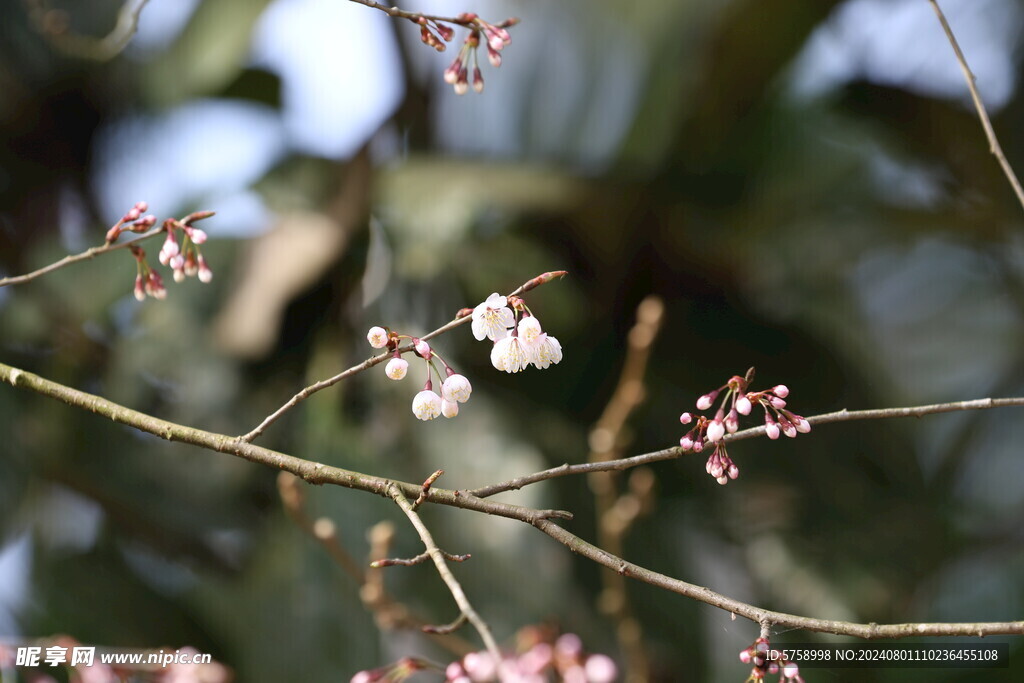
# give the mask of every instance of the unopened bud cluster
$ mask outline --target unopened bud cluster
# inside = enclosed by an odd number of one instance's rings
[[[392,350],[392,357],[385,367],[385,373],[390,379],[398,381],[404,379],[408,372],[409,362],[401,357],[403,351],[400,347],[401,339],[410,339],[412,343],[412,351],[426,362],[427,378],[423,388],[413,399],[412,410],[417,419],[428,421],[440,416],[451,418],[459,413],[459,404],[468,401],[472,392],[471,384],[466,377],[458,373],[424,340],[395,333],[375,325],[367,332],[367,341],[374,348]],[[440,396],[433,388],[433,379],[435,373],[440,384]],[[444,371],[444,376],[436,364],[440,364]]]
[[[804,679],[800,676],[798,665],[784,658],[781,651],[771,648],[767,638],[759,637],[751,646],[740,652],[739,657],[742,662],[752,664],[752,669],[746,683],[763,681],[767,675],[779,674],[778,682],[804,683]]]
[[[213,273],[202,254],[199,246],[207,241],[206,232],[193,226],[193,222],[214,216],[213,211],[199,211],[191,214],[180,220],[173,218],[165,219],[160,230],[166,235],[158,256],[159,263],[171,268],[175,282],[181,282],[188,276],[196,276],[203,284],[212,281]],[[161,300],[166,298],[166,290],[161,276],[147,261],[145,250],[134,244],[129,247],[138,266],[133,292],[136,299],[142,301],[148,296]],[[123,232],[145,233],[156,225],[156,217],[151,214],[142,215],[148,208],[147,202],[137,202],[106,234],[106,245],[114,244]],[[180,230],[181,246],[179,246],[177,234]]]
[[[680,447],[685,451],[701,452],[711,444],[714,448],[706,464],[706,471],[722,485],[739,476],[739,468],[728,455],[724,439],[726,434],[738,432],[740,416],[749,416],[756,404],[763,409],[767,436],[771,439],[778,439],[781,433],[793,439],[799,433],[808,433],[812,427],[805,418],[792,412],[785,407],[789,389],[781,384],[763,391],[747,391],[754,375],[752,368],[745,377],[734,376],[724,385],[699,397],[696,403],[697,409],[703,411],[711,409],[717,398],[722,398],[715,416],[710,419],[703,415],[694,415],[686,411],[680,415],[680,423],[694,425],[680,440]]]
[[[456,58],[444,72],[444,81],[453,86],[456,93],[462,95],[469,91],[471,81],[474,92],[480,93],[485,88],[477,54],[482,41],[486,47],[488,60],[493,67],[498,68],[502,62],[502,51],[511,41],[511,37],[507,29],[519,22],[518,18],[510,18],[496,24],[489,23],[474,13],[463,13],[451,20],[469,30]],[[446,51],[446,43],[451,42],[455,33],[453,29],[442,22],[446,20],[419,15],[409,19],[420,27],[420,35],[422,42],[440,52]]]
[[[611,658],[603,654],[586,654],[580,637],[571,633],[564,634],[553,640],[538,637],[544,629],[530,627],[520,631],[518,636],[517,653],[505,656],[501,662],[496,662],[487,651],[470,653],[458,661],[450,663],[446,670],[446,681],[455,683],[500,682],[510,681],[537,682],[557,681],[579,683],[610,683],[618,678],[617,667]]]

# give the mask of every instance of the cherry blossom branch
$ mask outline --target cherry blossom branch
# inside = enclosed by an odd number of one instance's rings
[[[366,6],[380,11],[392,17],[407,19],[417,24],[421,18],[433,21],[438,21],[468,27],[473,23],[462,17],[449,17],[432,15],[416,12],[403,10],[395,6],[390,7],[371,0],[349,0],[349,2]]]
[[[564,476],[597,472],[622,471],[639,466],[677,458],[687,452],[677,446],[661,450],[614,460],[573,464],[566,463],[543,471],[519,477],[500,483],[483,486],[467,492],[472,495],[485,498],[507,491],[520,489],[525,486],[542,481]],[[931,414],[972,410],[981,410],[1001,407],[1024,406],[1024,397],[989,398],[919,406],[852,411],[844,409],[839,411],[805,418],[812,425],[861,420],[907,417],[920,417]],[[721,441],[728,443],[763,436],[766,432],[766,426],[758,426],[725,435]]]
[[[495,666],[499,665],[502,660],[500,649],[487,624],[473,608],[461,586],[447,565],[445,554],[435,543],[428,529],[403,492],[399,487],[392,485],[387,492],[402,509],[418,533],[426,548],[427,553],[433,561],[437,571],[447,586],[460,609],[460,613],[473,625],[483,640],[488,651],[494,659]],[[442,628],[454,628],[459,622],[458,618],[451,626]]]
[[[984,132],[989,142],[990,151],[996,158],[1023,208],[1024,206],[1024,190],[1009,162],[1006,158],[1000,145],[984,104],[977,89],[975,76],[968,65],[959,45],[945,16],[938,4],[937,0],[928,0],[932,6],[952,48],[963,73]]]
[[[391,349],[372,357],[333,376],[306,387],[296,394],[291,399],[265,418],[259,425],[249,432],[236,438],[245,442],[251,442],[258,437],[271,425],[283,416],[288,411],[313,394],[377,365],[393,357],[395,352]],[[426,341],[465,324],[471,320],[468,309],[463,309],[453,320],[418,338]],[[567,271],[552,271],[540,275],[528,281],[513,291],[507,296],[514,296],[530,290],[540,285],[565,276]],[[415,345],[410,343],[397,349],[399,354],[414,351]]]
[[[38,32],[42,35],[56,48],[67,54],[96,61],[108,61],[124,50],[136,32],[140,15],[149,0],[126,0],[119,11],[115,25],[107,35],[101,38],[82,35],[68,30],[69,19],[65,11],[48,7],[46,0],[28,0],[29,10],[29,17]]]
[[[92,259],[98,256],[114,251],[127,248],[164,232],[163,226],[153,229],[125,242],[104,245],[90,248],[78,254],[65,256],[60,260],[26,274],[15,276],[0,278],[0,287],[22,284],[33,280],[39,277],[73,264]]]
[[[550,521],[554,518],[572,519],[572,513],[555,510],[541,510],[484,500],[470,492],[431,488],[427,501],[518,520],[532,525],[579,554],[625,575],[743,616],[759,624],[769,623],[781,626],[867,638],[919,636],[979,636],[1003,634],[1024,634],[1024,622],[921,623],[881,625],[815,619],[765,610],[639,566],[600,549]],[[422,485],[395,481],[328,466],[250,444],[238,438],[183,426],[123,407],[105,399],[50,381],[31,373],[0,363],[0,381],[44,395],[165,439],[198,446],[290,472],[313,484],[332,484],[394,498],[396,492],[400,493],[409,507],[408,498],[422,493]],[[954,404],[853,413],[845,411],[818,417],[835,421],[863,418],[864,413],[875,417],[902,416],[1011,405],[1024,405],[1024,399],[985,399]],[[755,437],[759,429],[735,433],[733,439],[745,433]]]

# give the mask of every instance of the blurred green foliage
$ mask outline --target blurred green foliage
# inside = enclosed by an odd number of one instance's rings
[[[529,294],[530,306],[566,351],[558,367],[508,377],[491,369],[487,349],[462,328],[435,343],[475,387],[456,420],[419,424],[408,410],[423,368],[394,384],[376,370],[321,392],[268,431],[260,443],[301,457],[413,482],[442,467],[446,488],[469,488],[587,457],[587,435],[614,388],[636,306],[649,293],[663,297],[668,313],[647,380],[647,400],[628,425],[628,455],[672,446],[682,434],[676,419],[701,394],[754,365],[761,385],[789,384],[792,408],[804,414],[1024,394],[1024,248],[1021,213],[965,103],[857,76],[813,98],[793,94],[794,65],[817,31],[829,31],[844,2],[751,0],[617,3],[513,3],[523,21],[483,96],[456,99],[406,21],[389,25],[405,65],[403,99],[362,153],[326,160],[292,149],[253,185],[279,218],[250,232],[298,225],[293,238],[266,248],[267,235],[223,239],[211,218],[207,256],[217,273],[211,285],[170,283],[167,301],[133,301],[131,258],[117,253],[0,293],[0,358],[14,365],[171,420],[229,434],[245,433],[298,389],[366,358],[365,329],[379,323],[414,335],[437,327],[459,310],[547,270],[566,268],[571,277]],[[336,680],[409,654],[452,658],[413,632],[378,632],[352,581],[282,513],[272,472],[227,457],[159,441],[47,399],[0,388],[0,529],[9,559],[29,569],[27,584],[0,609],[0,628],[26,637],[68,632],[83,642],[126,647],[195,647],[230,665],[240,681]],[[731,452],[743,474],[723,489],[706,476],[700,456],[661,464],[655,510],[626,539],[629,560],[759,605],[793,613],[866,622],[1015,620],[1024,612],[1023,489],[1017,411],[1006,409],[899,421],[832,425],[792,442],[744,442]],[[95,180],[101,134],[131,116],[154,115],[205,97],[254,102],[283,112],[289,84],[247,57],[266,0],[203,2],[167,45],[95,64],[68,57],[38,33],[18,2],[0,5],[0,137],[0,271],[20,273],[102,240],[106,216]],[[596,611],[600,570],[524,526],[461,511],[427,508],[424,517],[445,549],[474,556],[455,570],[478,610],[506,643],[522,625],[547,621],[580,633],[589,648],[619,657],[613,624]],[[754,625],[636,582],[629,591],[643,626],[655,680],[743,680],[737,653],[757,637]],[[391,504],[360,493],[330,488],[309,490],[310,514],[332,518],[350,554],[365,557],[367,529],[383,518],[397,523],[396,557],[418,554],[419,540]],[[386,572],[388,591],[436,624],[451,621],[456,607],[428,565]],[[573,510],[572,532],[594,539],[593,497],[584,478],[565,478],[502,497],[522,504]],[[976,670],[809,671],[807,680],[975,680]],[[1018,91],[992,117],[1010,162],[1024,159]],[[102,32],[119,2],[66,4],[76,30]],[[1011,668],[985,680],[1020,680],[1024,657],[1016,637]],[[262,327],[269,341],[261,348],[244,343],[240,319]],[[325,247],[311,215],[342,236]],[[510,3],[477,3],[488,19],[509,11]],[[921,34],[938,30],[923,0]],[[196,206],[152,206],[161,218]],[[339,74],[364,64],[322,64]],[[337,25],[339,42],[360,37]]]

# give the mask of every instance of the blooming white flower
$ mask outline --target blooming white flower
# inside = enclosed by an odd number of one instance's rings
[[[414,398],[412,406],[412,410],[414,414],[418,419],[426,421],[432,420],[441,414],[442,404],[442,399],[434,391],[425,389],[417,394]]]
[[[370,328],[367,334],[367,339],[372,348],[384,348],[388,342],[388,335],[386,330],[378,325]]]
[[[458,415],[459,409],[458,402],[450,401],[446,399],[442,399],[441,404],[441,414],[446,418],[452,418]]]
[[[528,316],[521,319],[518,325],[518,335],[523,343],[527,345],[534,344],[542,333],[541,325],[535,316]]]
[[[492,364],[496,369],[510,373],[516,373],[526,368],[530,361],[527,352],[520,343],[518,337],[508,336],[497,341],[491,351],[490,357]]]
[[[470,382],[466,377],[460,374],[452,374],[443,381],[441,391],[442,397],[448,401],[464,403],[469,400],[472,389]]]
[[[475,307],[472,316],[473,320],[471,325],[474,336],[477,340],[482,340],[486,337],[494,342],[508,336],[508,329],[516,325],[512,310],[507,307],[507,297],[492,293],[484,302]]]
[[[542,332],[537,337],[533,343],[526,346],[526,352],[528,356],[528,361],[536,367],[540,369],[545,369],[551,365],[560,362],[562,358],[562,350],[560,344],[556,338],[547,334]]]
[[[385,367],[385,372],[388,377],[393,380],[401,380],[406,376],[409,364],[407,361],[401,358],[392,358]]]

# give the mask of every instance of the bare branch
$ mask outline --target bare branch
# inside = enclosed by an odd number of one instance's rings
[[[69,255],[57,261],[35,271],[23,275],[0,278],[0,287],[22,284],[54,271],[79,262],[92,259],[97,256],[128,247],[148,239],[164,231],[163,227],[158,227],[124,242],[94,247],[75,255]]]
[[[422,503],[426,501],[431,487],[438,478],[444,474],[444,470],[439,469],[430,475],[424,482],[420,494],[413,503],[413,509],[416,510]]]
[[[867,639],[936,636],[976,636],[1024,634],[1024,621],[977,623],[941,623],[865,624],[805,617],[762,609],[717,593],[707,588],[688,583],[639,566],[615,556],[581,539],[551,521],[541,520],[533,525],[578,554],[624,575],[705,603],[746,618],[758,624],[769,622],[776,626],[851,636]]]
[[[567,463],[539,472],[471,490],[469,494],[484,498],[506,491],[519,489],[527,485],[563,476],[604,471],[623,471],[634,467],[677,458],[687,452],[675,447],[610,461],[581,463],[571,465]],[[907,417],[920,417],[931,414],[972,410],[981,410],[1001,407],[1024,406],[1024,397],[990,398],[908,407],[877,409],[855,411],[843,410],[805,418],[813,425],[861,420]],[[729,443],[765,435],[765,426],[758,426],[723,436],[723,442]]]
[[[531,524],[578,554],[632,578],[672,591],[747,618],[759,624],[768,621],[775,625],[863,638],[899,638],[913,636],[980,636],[1003,634],[1024,634],[1024,621],[1004,622],[951,623],[865,624],[809,618],[766,610],[732,599],[703,587],[681,581],[628,562],[591,544],[552,522],[551,518],[572,519],[571,513],[555,510],[539,510],[485,500],[469,492],[432,488],[428,502],[457,507],[514,519]],[[247,443],[238,438],[183,426],[123,407],[105,399],[42,378],[37,375],[0,363],[0,379],[14,386],[33,391],[165,439],[199,446],[293,473],[314,484],[331,484],[360,490],[396,499],[396,491],[411,510],[408,498],[421,493],[422,485],[393,481],[302,459]],[[1024,398],[987,399],[929,406],[857,412],[841,411],[817,417],[817,422],[916,415],[1024,404]],[[763,427],[736,433],[732,438],[748,438],[763,433]],[[675,458],[678,449],[662,451]],[[622,469],[633,466],[626,458]]]
[[[447,635],[452,633],[463,625],[467,619],[465,613],[460,613],[460,615],[452,622],[446,625],[440,626],[434,626],[430,625],[422,627],[422,630],[427,633]]]
[[[447,586],[460,609],[461,614],[465,616],[478,632],[483,640],[488,651],[494,659],[496,667],[502,660],[500,650],[486,622],[479,616],[466,596],[461,586],[448,567],[443,552],[438,548],[426,526],[400,488],[393,485],[389,489],[388,493],[402,509],[418,533],[440,576]]]
[[[249,443],[261,435],[269,426],[275,422],[289,410],[316,392],[334,385],[341,381],[386,361],[394,355],[394,351],[389,350],[381,354],[372,357],[330,378],[316,382],[297,393],[287,402],[267,417],[255,428],[237,439]],[[528,281],[513,291],[507,296],[515,296],[542,284],[565,276],[567,271],[553,271],[536,277]],[[472,317],[467,313],[418,338],[424,340],[431,339],[470,321]],[[398,353],[406,353],[414,350],[412,343],[398,348]]]
[[[976,78],[969,67],[957,41],[947,20],[936,0],[928,0],[934,10],[952,48],[963,73],[982,126],[989,143],[991,153],[995,156],[1022,206],[1024,208],[1024,191],[1014,171],[1005,156],[999,143],[985,107],[976,86]]]

